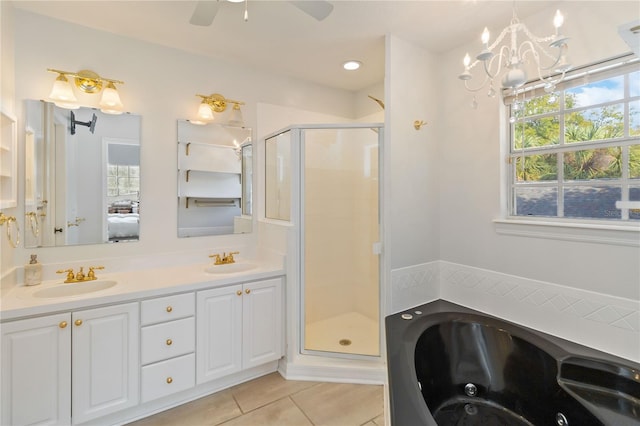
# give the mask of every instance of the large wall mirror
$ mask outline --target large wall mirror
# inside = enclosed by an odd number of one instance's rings
[[[178,120],[178,237],[189,237],[252,232],[252,200],[253,156],[251,138],[251,129],[213,123],[197,125],[185,120]]]
[[[139,241],[140,217],[140,148],[141,116],[131,114],[111,115],[92,108],[85,107],[74,110],[59,108],[52,103],[36,100],[27,100],[25,112],[25,224],[24,235],[25,247],[42,247]]]

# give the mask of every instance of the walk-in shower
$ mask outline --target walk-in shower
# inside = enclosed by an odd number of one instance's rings
[[[380,173],[379,148],[382,144],[382,124],[339,124],[291,127],[266,140],[266,195],[265,204],[267,217],[289,220],[297,227],[298,281],[296,296],[300,306],[299,348],[301,354],[319,354],[341,357],[380,357],[380,281],[378,248],[380,239]],[[286,170],[286,164],[291,164],[291,170]]]

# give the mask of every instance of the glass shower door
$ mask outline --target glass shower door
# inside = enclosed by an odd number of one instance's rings
[[[302,129],[301,141],[303,164],[301,172],[302,223],[303,315],[304,319],[303,348],[305,352],[323,352],[372,356],[380,356],[380,287],[378,254],[374,254],[374,246],[379,240],[379,159],[378,154],[380,129],[362,128]]]

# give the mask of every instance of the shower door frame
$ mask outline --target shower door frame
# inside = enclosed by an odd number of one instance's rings
[[[292,161],[293,165],[292,177],[297,175],[298,179],[293,178],[292,187],[292,192],[298,194],[298,203],[292,203],[297,211],[291,215],[297,219],[299,230],[297,241],[298,248],[299,294],[298,304],[299,308],[298,353],[302,355],[309,355],[356,360],[375,360],[384,359],[383,349],[384,343],[384,309],[383,299],[384,295],[383,286],[384,275],[383,274],[384,266],[382,245],[384,240],[384,211],[383,192],[384,172],[383,152],[384,140],[384,123],[332,123],[330,124],[320,124],[298,125],[288,128],[292,133]],[[305,240],[305,197],[304,193],[305,181],[305,149],[304,130],[343,130],[345,129],[377,129],[378,155],[378,230],[377,242],[371,248],[378,256],[378,355],[370,355],[305,349],[305,330],[306,326],[305,317],[305,258],[304,254]]]

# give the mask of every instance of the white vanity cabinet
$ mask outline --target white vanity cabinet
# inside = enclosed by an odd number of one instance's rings
[[[142,301],[141,306],[141,402],[146,402],[194,387],[195,380],[195,296],[193,292]]]
[[[137,405],[139,401],[139,371],[138,367],[139,351],[139,308],[137,302],[73,312],[72,318],[72,416],[74,425]]]
[[[239,371],[279,359],[282,355],[282,341],[283,337],[282,324],[282,278],[266,280],[201,291],[197,292],[197,355],[196,378],[198,385]]]
[[[37,424],[46,425],[69,424],[71,419],[71,313],[65,313],[38,318],[2,323],[1,400],[1,425],[22,425]]]
[[[2,330],[2,424],[12,425],[33,424],[59,424],[82,423],[138,404],[138,359],[139,355],[138,318],[138,303],[124,304],[3,323]]]

